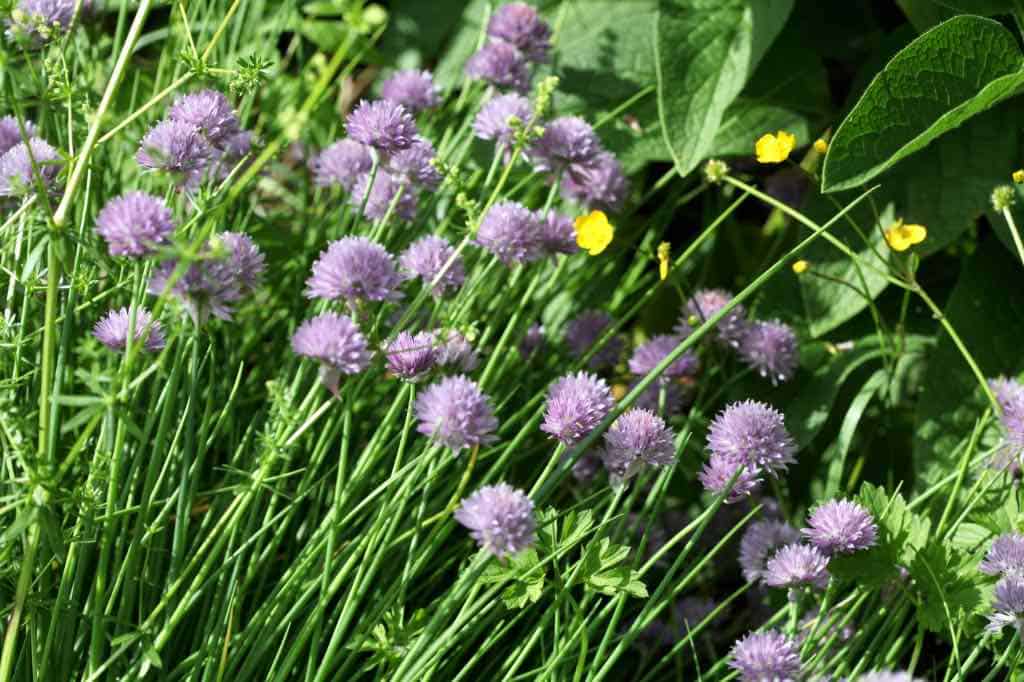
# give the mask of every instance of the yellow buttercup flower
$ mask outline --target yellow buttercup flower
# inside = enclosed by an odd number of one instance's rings
[[[1019,184],[1024,183],[1024,169],[1018,169],[1012,173],[1012,179],[1014,183]]]
[[[797,274],[801,274],[807,271],[809,267],[809,262],[806,260],[799,260],[792,263],[792,268],[793,272]]]
[[[755,150],[758,163],[780,163],[788,158],[795,146],[796,142],[795,136],[784,131],[779,131],[774,134],[765,134],[756,141]]]
[[[670,265],[670,243],[666,241],[660,243],[657,249],[657,255],[659,263],[659,275],[661,280],[665,280],[668,276]]]
[[[905,224],[901,218],[894,223],[885,231],[885,238],[887,243],[892,250],[900,252],[907,250],[912,246],[922,242],[927,237],[927,230],[924,226],[917,224]]]
[[[593,256],[602,253],[612,241],[614,237],[614,228],[610,223],[605,213],[597,209],[588,214],[577,217],[574,224],[578,246]]]
[[[828,149],[828,143],[824,139],[820,138],[814,142],[813,146],[814,150],[820,154],[825,154]]]

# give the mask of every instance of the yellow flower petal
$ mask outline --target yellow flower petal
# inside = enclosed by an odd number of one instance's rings
[[[661,280],[665,280],[668,276],[670,264],[670,242],[661,242],[657,249],[657,254],[659,262],[659,275]]]
[[[900,219],[895,222],[892,226],[885,230],[885,238],[887,243],[892,250],[899,252],[905,251],[912,246],[922,242],[927,237],[927,230],[924,226],[917,224],[906,224]]]
[[[574,224],[578,246],[593,256],[602,253],[612,241],[614,237],[614,228],[610,223],[605,213],[598,209],[584,216],[577,217]]]
[[[819,138],[814,142],[813,146],[814,150],[820,154],[825,154],[828,149],[828,143],[823,139]]]
[[[793,272],[797,274],[801,274],[807,271],[809,267],[809,262],[806,260],[799,260],[792,263],[792,268]]]
[[[1024,183],[1024,169],[1018,169],[1012,173],[1012,178],[1014,183],[1019,184]]]
[[[755,142],[755,149],[758,163],[780,163],[788,158],[795,146],[796,140],[795,135],[779,130],[776,134],[765,134]]]

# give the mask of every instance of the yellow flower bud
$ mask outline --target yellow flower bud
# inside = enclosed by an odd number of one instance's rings
[[[828,143],[824,139],[820,138],[815,141],[813,145],[813,149],[820,154],[825,154],[828,149]]]
[[[657,249],[657,255],[659,263],[659,276],[662,281],[666,279],[668,275],[670,266],[670,243],[666,241],[660,243]]]
[[[793,272],[797,274],[801,274],[807,271],[810,265],[808,261],[803,259],[796,261],[792,264],[792,268]]]
[[[1024,169],[1018,169],[1012,173],[1012,179],[1014,183],[1019,184],[1024,183]]]

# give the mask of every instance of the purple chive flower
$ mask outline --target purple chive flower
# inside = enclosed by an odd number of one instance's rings
[[[845,500],[833,500],[820,505],[808,517],[808,527],[802,530],[803,535],[826,555],[851,553],[866,549],[874,545],[877,537],[877,527],[870,513],[859,504]]]
[[[96,220],[96,232],[107,242],[110,255],[143,256],[153,252],[156,247],[167,242],[175,227],[170,210],[162,200],[142,192],[134,191],[110,200],[99,213]]]
[[[12,36],[22,32],[29,37],[36,47],[56,37],[70,28],[75,12],[76,0],[19,0],[16,10],[12,15],[8,35]],[[82,0],[82,12],[87,11],[91,5],[91,0]]]
[[[472,79],[485,81],[502,88],[509,88],[524,94],[529,88],[529,75],[526,62],[521,52],[514,47],[502,42],[489,42],[470,57],[465,66],[465,72]]]
[[[519,344],[518,349],[520,356],[524,359],[528,359],[536,352],[545,346],[546,343],[544,327],[538,323],[533,323],[527,330]]]
[[[1013,627],[1024,638],[1024,576],[1016,574],[1010,574],[1001,578],[995,586],[993,605],[993,612],[989,617],[989,623],[986,627],[987,631],[997,633],[1007,626]]]
[[[675,461],[675,449],[673,432],[666,425],[663,419],[650,411],[633,408],[627,411],[615,420],[604,435],[603,463],[611,475],[621,480],[625,480],[635,475],[644,464],[654,467],[671,466]]]
[[[415,113],[419,111],[436,107],[441,103],[441,99],[433,80],[432,74],[425,70],[403,70],[395,73],[384,82],[381,88],[381,98],[402,105],[411,112]]]
[[[549,211],[546,216],[539,210],[535,214],[539,229],[539,245],[544,252],[553,256],[559,254],[573,254],[579,251],[573,219],[555,211]]]
[[[397,377],[408,381],[415,382],[425,377],[436,364],[436,340],[433,334],[429,332],[422,332],[414,335],[404,331],[398,334],[384,349],[386,355],[388,370]]]
[[[412,243],[399,257],[399,265],[412,277],[420,277],[425,285],[430,285],[448,262],[455,254],[455,248],[444,238],[434,235],[428,235]],[[441,298],[459,289],[463,284],[465,277],[464,263],[460,255],[454,259],[451,264],[431,290],[435,298]]]
[[[499,7],[490,18],[487,29],[487,35],[492,39],[506,43],[520,50],[529,60],[542,63],[547,61],[550,44],[551,30],[549,25],[541,19],[535,9],[526,3],[514,2]]]
[[[386,166],[395,177],[405,184],[410,183],[432,191],[440,187],[443,177],[433,163],[436,156],[436,152],[432,143],[424,138],[417,136],[411,145],[389,157]]]
[[[994,576],[1008,574],[1019,574],[1024,575],[1024,534],[1013,532],[1001,535],[994,540],[986,555],[985,559],[979,564],[979,570],[983,573]]]
[[[146,133],[136,154],[136,161],[145,168],[152,170],[162,170],[176,175],[178,183],[193,188],[200,180],[214,152],[196,126],[182,121],[164,120],[157,124]]]
[[[483,487],[462,501],[454,516],[456,521],[470,530],[470,535],[481,548],[500,558],[517,553],[532,546],[536,539],[532,500],[523,492],[503,482],[496,485]]]
[[[160,351],[165,345],[165,337],[159,321],[154,320],[151,313],[143,308],[136,309],[133,328],[131,323],[130,312],[128,308],[119,308],[111,311],[94,325],[93,335],[103,344],[113,350],[125,350],[130,326],[133,330],[133,343],[137,344],[141,342],[145,350],[151,352]]]
[[[559,172],[574,164],[583,164],[592,161],[601,150],[600,141],[590,124],[579,116],[564,116],[554,119],[545,125],[543,134],[530,147],[529,156],[538,170],[549,172]]]
[[[758,520],[750,525],[745,531],[740,544],[739,562],[741,566],[744,578],[749,582],[756,582],[764,578],[768,560],[779,548],[800,541],[800,532],[786,522],[774,520]]]
[[[774,386],[792,378],[799,364],[796,334],[791,327],[778,321],[756,321],[749,325],[741,337],[738,351],[742,360],[764,378],[768,378]]]
[[[384,154],[389,155],[410,147],[417,136],[416,126],[410,113],[400,104],[387,100],[380,100],[371,102],[363,101],[346,118],[346,129],[350,138],[376,149]]]
[[[369,366],[372,356],[366,339],[355,322],[347,316],[332,312],[325,312],[302,323],[293,335],[291,341],[293,351],[298,355],[317,360],[321,366],[321,380],[328,389],[336,393],[341,374],[351,375],[362,372]]]
[[[245,158],[251,153],[254,137],[251,131],[242,130],[225,138],[218,149],[214,149],[212,153],[212,162],[209,176],[224,180],[245,160],[243,167],[249,166],[250,160]]]
[[[437,350],[437,363],[442,366],[452,368],[464,373],[473,372],[479,365],[479,356],[466,337],[457,330],[438,330],[435,335],[439,342]]]
[[[230,103],[225,95],[212,89],[206,89],[179,97],[169,109],[168,116],[170,120],[194,126],[213,147],[220,147],[232,136],[240,131],[239,121]]]
[[[27,143],[23,142],[17,144],[0,157],[0,196],[6,197],[21,196],[35,193],[38,182],[41,182],[47,191],[53,191],[56,187],[57,174],[63,164],[57,151],[41,138],[31,138]]]
[[[748,400],[730,404],[714,419],[709,428],[707,440],[708,449],[715,455],[744,463],[750,470],[763,470],[772,475],[784,470],[795,461],[796,444],[786,430],[783,415],[778,411],[763,403]]]
[[[0,157],[14,147],[25,140],[38,136],[38,130],[34,123],[26,118],[23,122],[25,131],[25,138],[22,137],[18,121],[15,117],[10,115],[0,118]]]
[[[580,359],[594,347],[612,321],[610,316],[603,311],[589,310],[582,313],[568,323],[565,334],[565,341],[573,357]],[[591,358],[588,364],[589,368],[595,370],[614,366],[618,361],[624,349],[624,339],[619,335],[614,335]]]
[[[475,239],[478,244],[495,255],[507,266],[529,262],[538,258],[540,254],[539,227],[535,214],[519,203],[508,201],[502,201],[494,204],[483,217]]]
[[[475,382],[461,374],[445,378],[424,390],[416,400],[416,413],[419,420],[418,431],[422,434],[458,453],[462,448],[490,443],[496,440],[494,433],[499,425],[486,396]]]
[[[585,453],[578,458],[571,468],[571,472],[574,479],[581,484],[586,484],[592,481],[596,476],[602,464],[600,456],[588,453]]]
[[[1016,400],[1024,397],[1024,386],[1017,379],[1000,376],[996,378],[988,380],[988,384],[996,398],[997,403],[1004,410]]]
[[[473,129],[477,137],[486,140],[493,140],[497,144],[508,149],[512,147],[514,140],[514,131],[509,122],[513,118],[518,119],[524,126],[532,119],[533,111],[528,99],[518,94],[504,94],[492,98],[481,107],[473,123]]]
[[[358,178],[349,197],[349,203],[357,209],[362,207],[365,198],[364,215],[373,220],[380,220],[386,216],[393,202],[395,204],[392,214],[402,220],[409,221],[415,219],[418,203],[416,193],[409,187],[404,185],[396,178],[387,172],[380,169],[375,177],[367,173]],[[401,191],[396,203],[395,197]],[[371,178],[373,185],[369,185]]]
[[[211,314],[220,319],[231,321],[233,313],[233,305],[258,286],[265,266],[263,255],[248,235],[226,231],[211,238],[205,246],[200,259],[190,265],[170,289],[170,293],[179,300],[196,324],[203,324]],[[149,293],[160,296],[165,292],[178,263],[172,260],[160,264],[154,271],[149,284]]]
[[[610,388],[603,380],[592,374],[583,372],[560,377],[549,389],[546,402],[545,417],[541,429],[567,446],[571,446],[579,442],[598,426],[613,408],[613,400]]]
[[[720,289],[704,289],[696,292],[687,302],[684,308],[684,316],[676,327],[689,327],[689,318],[694,318],[698,325],[709,319],[717,313],[732,300],[733,296],[730,292]],[[745,311],[743,305],[738,305],[717,323],[717,339],[725,345],[732,347],[738,347],[746,330]]]
[[[779,549],[767,563],[763,578],[767,585],[774,587],[796,587],[807,585],[823,589],[827,586],[829,576],[827,570],[828,558],[815,547],[794,542]]]
[[[731,651],[730,667],[739,672],[742,682],[794,682],[802,678],[802,674],[799,647],[794,640],[775,630],[770,630],[765,632],[753,632],[736,642]]]
[[[649,373],[661,362],[684,340],[676,335],[657,335],[637,348],[628,362],[629,371],[633,374],[642,377]],[[697,355],[691,351],[687,351],[665,369],[659,378],[659,383],[666,384],[673,379],[694,375],[699,367],[699,361]]]
[[[396,300],[402,297],[398,289],[401,283],[401,278],[396,270],[393,258],[381,245],[363,237],[345,237],[330,244],[313,265],[311,275],[306,282],[306,297],[330,300],[342,299],[374,301]]]
[[[590,209],[599,209],[613,212],[621,209],[629,193],[629,182],[624,173],[621,165],[614,155],[606,151],[600,151],[589,162],[571,164],[562,178],[561,189],[562,195],[566,198],[579,203]]]
[[[1020,457],[1024,449],[1024,386],[1015,379],[1003,377],[989,380],[989,386],[995,396],[1000,409],[999,419],[1005,434],[1002,446],[993,460],[993,467],[1016,472],[1020,470]]]
[[[321,187],[340,186],[350,193],[361,176],[370,172],[372,167],[372,158],[368,147],[353,139],[342,139],[328,146],[310,161],[309,165],[315,184]]]
[[[761,480],[758,469],[752,469],[747,465],[733,483],[732,488],[728,487],[730,481],[737,471],[744,466],[744,462],[732,457],[713,454],[697,476],[705,489],[714,494],[720,494],[729,490],[725,500],[728,503],[735,503],[748,496],[760,486]]]

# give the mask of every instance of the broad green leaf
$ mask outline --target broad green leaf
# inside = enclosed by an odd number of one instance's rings
[[[839,494],[846,460],[858,426],[868,406],[879,392],[884,389],[888,381],[887,372],[878,369],[863,385],[854,398],[844,416],[837,438],[826,452],[825,460],[828,464],[825,488],[823,497],[828,500]]]
[[[863,184],[969,119],[1019,92],[1024,84],[1024,60],[1012,34],[997,22],[979,17],[960,16],[943,23],[922,35],[897,54],[875,78],[838,129],[831,143],[822,171],[822,188],[827,192],[853,188]]]
[[[1021,265],[996,239],[988,239],[965,263],[959,279],[945,306],[944,315],[956,331],[985,376],[1017,375],[1024,366],[1024,358],[1020,351],[1020,341],[1024,336],[1024,289],[1008,284],[1020,279]],[[917,473],[932,481],[955,470],[958,463],[956,445],[970,436],[973,427],[987,407],[977,380],[953,342],[935,322],[939,343],[929,356],[929,363],[915,417],[914,465]]]
[[[680,175],[686,175],[709,154],[728,107],[740,93],[750,75],[784,25],[793,5],[792,0],[661,0],[655,24],[655,58],[658,89],[659,114],[666,142],[671,151]]]
[[[960,553],[947,549],[941,542],[935,542],[918,554],[908,568],[914,580],[914,585],[919,591],[919,606],[917,616],[920,623],[926,629],[949,637],[957,631],[961,619],[977,611],[983,603],[982,593],[977,586],[978,580],[965,576],[963,570],[964,558]]]
[[[603,594],[612,596],[622,592],[639,598],[646,598],[648,594],[646,587],[638,573],[627,566],[621,566],[592,575],[587,578],[586,587]]]
[[[724,120],[718,130],[708,151],[709,156],[752,155],[756,134],[752,131],[768,131],[785,130],[795,135],[798,140],[807,140],[810,135],[808,123],[805,116],[779,106],[741,99],[733,103],[727,111]]]
[[[933,0],[937,3],[961,13],[966,14],[986,15],[1011,14],[1018,8],[1018,3],[1014,0]]]
[[[939,4],[934,0],[896,0],[896,3],[901,9],[911,24],[919,33],[923,33],[937,25],[953,17],[956,13],[949,8]]]

